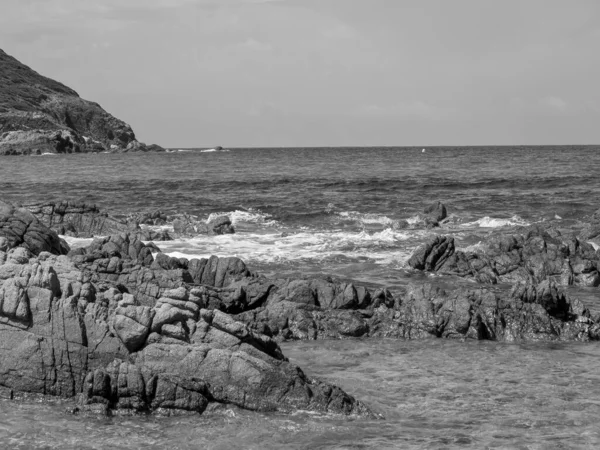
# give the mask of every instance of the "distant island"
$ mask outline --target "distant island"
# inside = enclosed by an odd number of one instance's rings
[[[0,49],[0,155],[34,155],[62,153],[150,151],[166,151],[158,145],[147,145],[138,141],[132,129],[128,124],[106,112],[99,104],[81,98],[75,91],[61,83],[41,75]]]

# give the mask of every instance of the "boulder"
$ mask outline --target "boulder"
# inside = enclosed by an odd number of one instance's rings
[[[25,248],[35,255],[37,255],[42,252],[49,252],[55,254],[66,254],[69,250],[67,244],[59,238],[56,232],[50,229],[38,220],[34,215],[24,208],[20,208],[4,202],[0,201],[0,239],[4,238],[1,244],[4,248],[12,248],[20,246]]]
[[[229,217],[225,215],[221,215],[219,216],[210,218],[207,222],[208,235],[234,234],[235,230]]]
[[[434,226],[438,226],[440,222],[444,220],[447,216],[447,210],[445,205],[438,201],[424,208],[424,213],[426,217],[426,222]]]

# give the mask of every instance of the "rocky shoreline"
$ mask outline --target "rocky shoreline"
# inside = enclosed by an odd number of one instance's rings
[[[199,259],[171,258],[149,241],[173,238],[166,232],[153,237],[139,223],[161,224],[168,218],[160,212],[134,215],[121,221],[92,206],[72,201],[21,206],[0,202],[0,333],[3,342],[0,363],[0,390],[3,397],[16,398],[27,393],[78,399],[79,410],[116,414],[202,412],[212,403],[230,404],[256,411],[285,411],[306,410],[377,417],[367,406],[335,386],[310,378],[283,355],[277,342],[288,340],[380,337],[408,339],[452,338],[509,342],[532,341],[594,341],[600,339],[600,317],[594,316],[579,300],[570,298],[561,287],[576,284],[597,287],[599,252],[582,237],[565,237],[551,227],[529,227],[520,234],[493,236],[480,252],[458,252],[451,237],[439,236],[416,251],[408,262],[413,268],[477,281],[444,289],[430,279],[395,293],[325,278],[270,279],[253,272],[236,257]],[[226,216],[204,225],[190,217],[178,217],[173,224],[177,236],[236,232]],[[72,250],[57,233],[96,238],[89,246]],[[512,283],[512,290],[495,288],[494,283]],[[594,228],[594,215],[585,231],[586,238]],[[436,213],[426,226],[445,219]]]
[[[81,98],[75,91],[60,83],[37,73],[0,49],[0,155],[40,155],[44,154],[149,152],[166,151],[158,145],[147,145],[137,140],[133,131],[129,125],[111,115],[96,103]]]

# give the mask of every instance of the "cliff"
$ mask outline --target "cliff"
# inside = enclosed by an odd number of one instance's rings
[[[0,49],[0,154],[23,154],[62,153],[112,151],[116,152],[129,151],[165,151],[161,147],[154,145],[146,145],[137,141],[134,132],[128,124],[116,118],[104,110],[99,104],[83,99],[72,89],[56,81],[41,75],[23,64]]]

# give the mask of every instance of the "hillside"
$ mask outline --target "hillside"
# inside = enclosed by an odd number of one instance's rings
[[[116,118],[104,110],[99,104],[81,98],[75,91],[61,83],[41,75],[0,49],[0,154],[29,154],[91,152],[110,151],[114,152],[135,151],[164,151],[161,147],[154,145],[148,146],[137,141],[134,132],[128,124]]]

